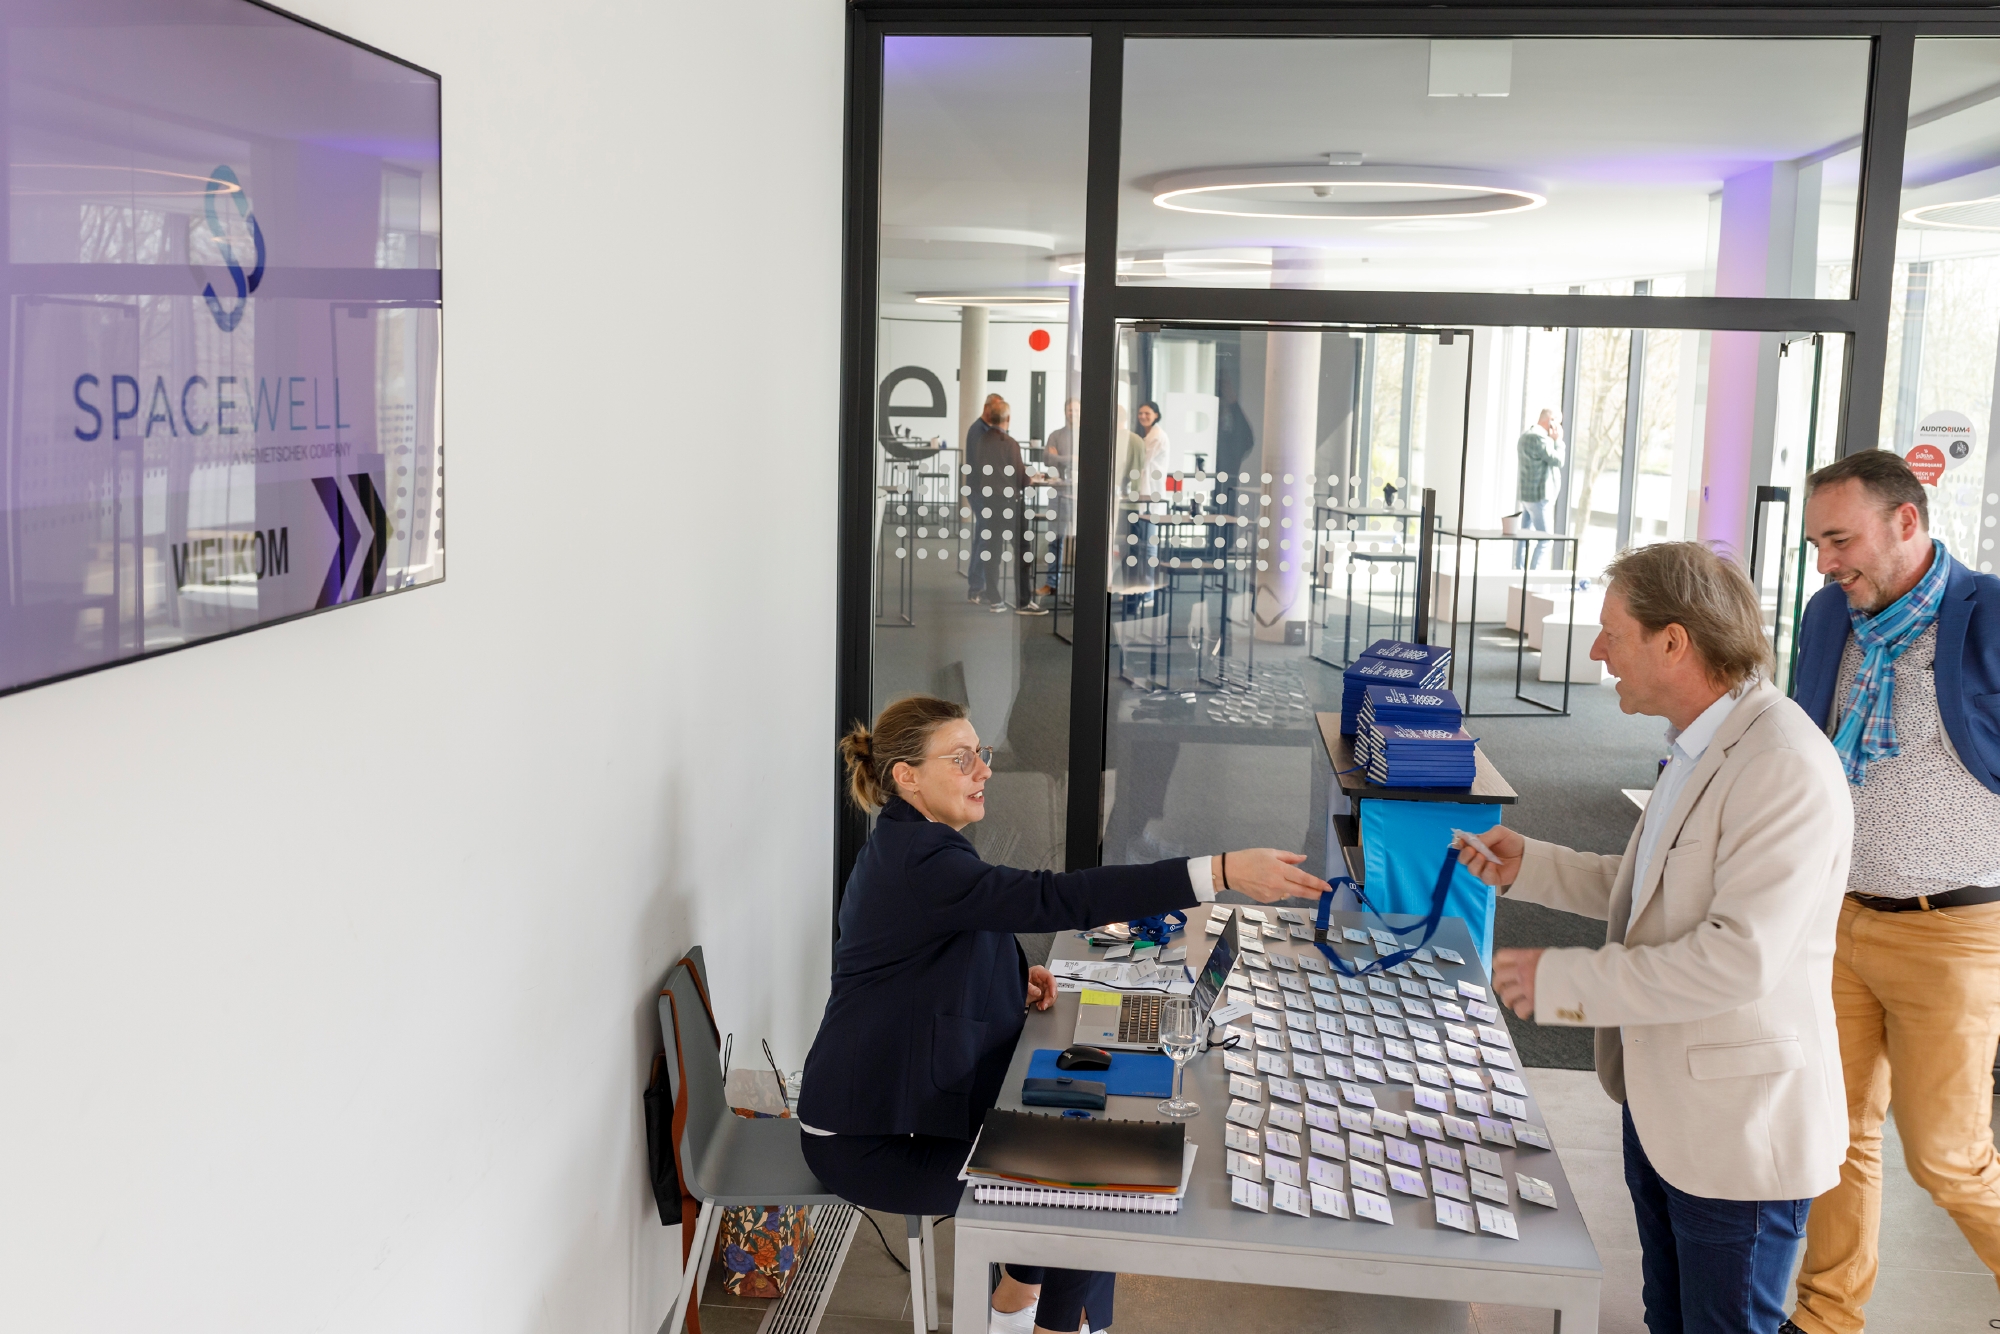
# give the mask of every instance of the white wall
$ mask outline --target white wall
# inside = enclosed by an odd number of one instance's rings
[[[824,993],[827,966],[843,17],[831,0],[758,0],[726,6],[647,0],[289,0],[308,17],[439,71],[444,79],[450,579],[441,586],[0,700],[0,1329],[67,1331],[643,1331],[662,1317],[675,1235],[650,1217],[638,1105],[659,977],[690,942],[708,946],[724,1026],[798,1064]],[[753,453],[790,485],[791,506],[747,527],[737,456]]]

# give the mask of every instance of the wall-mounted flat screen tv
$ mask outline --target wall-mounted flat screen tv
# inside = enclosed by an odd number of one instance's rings
[[[440,400],[439,80],[430,73],[248,0],[0,0],[0,141],[6,161],[4,320],[0,320],[0,694],[442,580],[445,538]]]

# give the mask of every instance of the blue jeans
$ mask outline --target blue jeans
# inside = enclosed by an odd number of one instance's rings
[[[1688,1194],[1667,1183],[1652,1166],[1640,1144],[1628,1107],[1623,1114],[1624,1170],[1635,1211],[1642,1248],[1642,1289],[1646,1325],[1651,1334],[1775,1334],[1786,1317],[1786,1300],[1797,1247],[1802,1239],[1811,1200],[1753,1201],[1711,1199]]]
[[[1535,530],[1545,533],[1549,531],[1548,516],[1549,501],[1520,501],[1522,507],[1518,526],[1520,531]],[[1550,544],[1546,542],[1529,543],[1523,542],[1516,545],[1513,556],[1513,568],[1518,569],[1522,567],[1524,554],[1531,545],[1534,550],[1528,560],[1529,568],[1540,568],[1542,560]]]

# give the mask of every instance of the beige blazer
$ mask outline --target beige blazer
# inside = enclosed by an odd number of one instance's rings
[[[1773,685],[1759,681],[1739,700],[1694,768],[1658,838],[1638,919],[1628,924],[1640,827],[1622,856],[1590,854],[1530,839],[1511,897],[1609,921],[1604,948],[1547,950],[1537,969],[1535,1019],[1540,1024],[1596,1026],[1596,1067],[1607,1094],[1626,1104],[1649,1160],[1672,1186],[1699,1197],[1745,1200],[1794,1200],[1816,1196],[1834,1185],[1847,1148],[1847,1116],[1830,987],[1836,927],[1847,878],[1854,817],[1844,772],[1827,737]]]

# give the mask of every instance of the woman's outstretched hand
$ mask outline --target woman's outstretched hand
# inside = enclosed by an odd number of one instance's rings
[[[1289,897],[1315,898],[1332,891],[1327,882],[1298,868],[1306,860],[1305,856],[1269,848],[1256,848],[1231,852],[1213,859],[1211,866],[1212,881],[1217,891],[1226,888],[1241,892],[1260,903],[1273,903]]]

